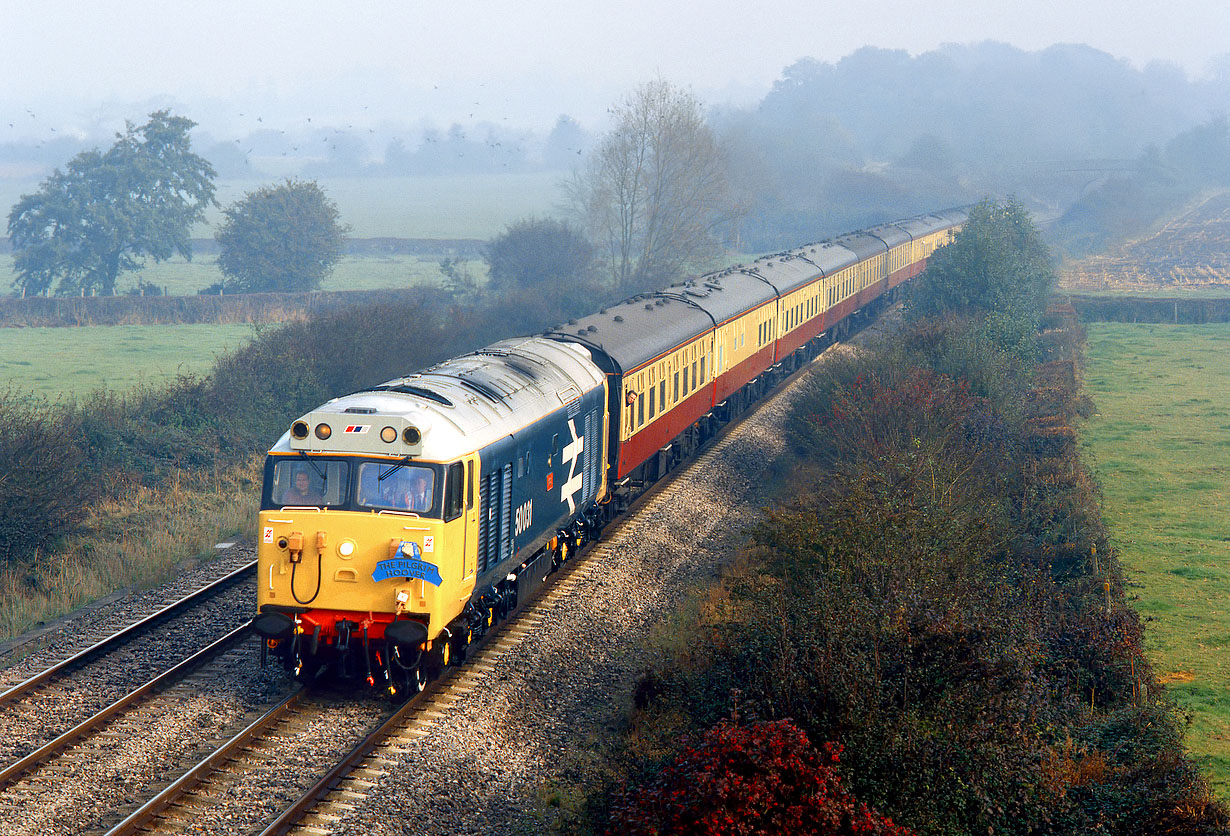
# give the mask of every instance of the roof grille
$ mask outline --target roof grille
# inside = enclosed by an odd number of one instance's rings
[[[443,395],[428,389],[405,384],[390,384],[373,387],[364,391],[371,392],[393,392],[420,397],[450,407],[454,406],[453,402]]]
[[[481,382],[461,377],[457,377],[458,382],[463,386],[471,390],[496,403],[502,403],[504,399],[501,393]]]

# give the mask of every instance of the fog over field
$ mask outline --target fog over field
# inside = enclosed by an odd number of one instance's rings
[[[220,198],[232,199],[248,188],[290,176],[317,179],[338,201],[356,236],[485,237],[517,217],[559,211],[559,181],[583,161],[608,126],[609,110],[640,82],[659,78],[692,91],[708,107],[750,211],[738,238],[744,249],[763,250],[893,216],[1000,194],[1017,194],[1043,218],[1053,218],[1108,180],[1137,171],[1141,155],[1222,112],[1230,96],[1230,59],[1218,34],[1230,30],[1230,8],[1218,3],[1038,2],[1010,10],[956,0],[919,5],[893,0],[841,7],[773,0],[750,11],[712,2],[665,8],[640,0],[618,6],[536,0],[511,8],[496,4],[296,4],[220,2],[196,8],[128,0],[93,9],[61,1],[6,10],[0,64],[9,83],[0,93],[0,202],[5,209],[82,149],[107,146],[122,127],[164,107],[195,121],[194,147],[219,173]],[[421,188],[423,178],[464,178]]]

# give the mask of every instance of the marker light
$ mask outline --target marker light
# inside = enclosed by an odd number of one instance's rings
[[[338,543],[338,552],[343,557],[349,557],[353,555],[355,548],[355,544],[347,539]]]
[[[322,440],[328,439],[331,435],[331,428],[328,424],[323,423],[316,425],[315,432],[316,437]]]
[[[386,443],[393,443],[397,438],[397,431],[392,426],[386,426],[381,430],[380,437]]]

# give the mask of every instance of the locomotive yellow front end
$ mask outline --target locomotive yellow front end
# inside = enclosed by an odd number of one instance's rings
[[[481,624],[482,615],[470,602],[475,580],[473,556],[467,562],[467,540],[473,546],[477,521],[471,512],[475,457],[461,455],[455,462],[423,459],[423,430],[405,415],[379,414],[375,408],[338,405],[337,411],[324,407],[298,420],[267,457],[259,522],[257,615],[254,626],[270,651],[301,679],[313,678],[322,667],[395,692],[420,689],[434,666],[441,667],[468,643],[473,624]]]

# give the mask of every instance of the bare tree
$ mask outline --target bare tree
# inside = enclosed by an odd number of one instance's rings
[[[595,242],[616,288],[625,292],[660,287],[679,277],[685,269],[701,267],[720,248],[721,233],[731,225],[738,213],[727,178],[724,156],[713,131],[706,124],[698,98],[660,79],[641,85],[619,106],[613,109],[614,127],[570,185],[570,198]]]

